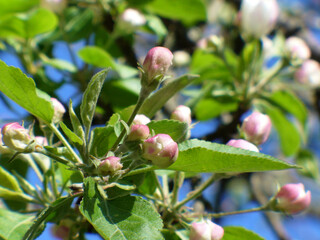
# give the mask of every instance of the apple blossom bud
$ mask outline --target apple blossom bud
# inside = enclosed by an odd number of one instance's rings
[[[209,220],[204,220],[200,222],[193,222],[190,229],[190,240],[221,240],[224,234],[224,229],[220,226],[216,224]]]
[[[137,114],[134,119],[133,122],[134,125],[146,125],[152,121],[149,118],[142,114]]]
[[[263,143],[268,139],[271,129],[272,126],[271,121],[268,115],[263,114],[259,112],[253,112],[251,115],[244,119],[243,123],[242,124],[242,129],[245,135],[246,140],[247,140],[256,145],[259,145]]]
[[[171,119],[178,120],[178,121],[188,123],[186,124],[190,125],[192,121],[191,116],[191,109],[188,107],[183,105],[179,105],[172,113],[171,115]]]
[[[276,0],[243,0],[241,6],[241,25],[243,32],[247,35],[252,36],[256,38],[260,38],[272,31],[276,23],[279,13],[279,8]]]
[[[285,45],[286,48],[290,53],[292,57],[302,59],[300,60],[305,60],[310,58],[311,56],[311,52],[309,47],[308,46],[305,42],[305,41],[300,38],[293,36],[291,37],[290,37],[286,40]]]
[[[151,49],[150,49],[143,63],[143,68],[145,75],[145,84],[148,85],[152,83],[158,76],[161,80],[166,73],[168,69],[172,64],[173,55],[171,51],[167,48],[163,47],[155,47]]]
[[[18,123],[16,122],[12,122],[14,123],[9,123],[3,126],[2,131],[2,139],[5,145],[11,149],[22,152],[26,150],[25,148],[26,148],[31,141],[32,140],[28,132],[28,130],[23,127]]]
[[[253,144],[245,140],[241,139],[231,139],[226,145],[247,150],[257,152],[259,152],[259,149]]]
[[[311,191],[305,192],[304,186],[301,182],[297,184],[287,184],[281,187],[281,188],[275,197],[276,201],[276,205],[275,205],[273,210],[279,210],[284,212],[288,214],[295,214],[300,212],[304,210],[310,205],[311,201]]]
[[[54,114],[52,120],[53,123],[57,123],[62,120],[62,118],[64,114],[66,111],[63,105],[55,98],[51,98],[52,103],[54,110]]]
[[[7,147],[3,145],[2,138],[2,136],[1,131],[2,131],[0,127],[0,154],[7,154],[12,153],[12,150],[11,150]]]
[[[320,86],[320,65],[317,61],[310,59],[309,59],[305,61],[301,66],[295,73],[295,79],[301,83],[305,84],[309,84],[314,87],[316,86]]]
[[[146,22],[146,20],[144,16],[138,11],[134,9],[128,8],[120,15],[118,25],[119,23],[122,27],[133,28],[138,27],[144,25]]]
[[[150,133],[149,127],[145,125],[132,125],[130,129],[130,133],[128,134],[127,141],[135,141],[144,140],[148,138]]]
[[[153,137],[148,139],[143,142],[143,154],[142,156],[146,159],[152,161],[153,164],[161,168],[166,168],[172,164],[174,163],[178,156],[178,146],[169,135],[165,134],[158,134]]]
[[[122,160],[118,157],[111,156],[101,161],[100,165],[98,167],[98,171],[101,175],[105,176],[108,175],[112,175],[116,172],[122,169],[123,166],[120,161]]]
[[[52,11],[56,13],[62,13],[63,11],[67,6],[67,0],[41,0],[40,5],[42,7]]]

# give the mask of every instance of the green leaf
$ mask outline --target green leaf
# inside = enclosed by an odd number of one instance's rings
[[[74,198],[78,196],[79,195],[72,195],[74,196],[67,197],[63,197],[59,199],[54,202],[49,206],[42,210],[41,212],[34,221],[32,225],[24,235],[23,240],[35,239],[35,235],[36,236],[41,224],[50,216],[51,219],[53,213],[61,211],[61,209],[65,209],[67,207],[65,206],[70,206]]]
[[[277,159],[271,156],[260,153],[232,147],[225,145],[193,139],[184,142],[178,145],[179,149],[179,156],[175,163],[167,169],[190,172],[213,172],[218,173],[241,172],[252,172],[265,171],[280,170],[292,168],[296,168],[296,166]]]
[[[207,17],[206,14],[206,8],[204,2],[200,0],[183,0],[185,1],[177,0],[155,0],[147,4],[147,9],[152,12],[162,17],[180,20],[186,23],[193,23],[199,21],[205,21]]]
[[[15,176],[19,182],[19,184],[24,191],[29,195],[32,196],[39,196],[37,190],[33,187],[34,186],[30,183],[24,178],[17,173],[15,171],[14,174]]]
[[[319,173],[318,160],[316,156],[310,151],[306,149],[301,149],[298,153],[295,160],[296,164],[297,164],[303,168],[300,170],[299,171],[300,174],[304,176],[315,180],[319,179]]]
[[[159,17],[155,15],[146,15],[147,25],[158,37],[159,39],[158,41],[163,39],[167,34],[167,29]]]
[[[18,192],[22,192],[19,186],[18,182],[14,176],[3,168],[1,166],[0,168],[0,186],[1,186],[10,190],[12,190]]]
[[[6,200],[10,200],[26,202],[33,202],[34,200],[33,198],[23,193],[22,193],[21,189],[19,192],[7,189],[8,188],[0,187],[0,198],[2,198]]]
[[[97,102],[105,79],[108,73],[109,69],[107,69],[99,72],[93,76],[86,89],[83,95],[82,102],[80,107],[80,111],[82,122],[85,128],[85,132],[86,140],[88,140],[89,133],[92,121],[94,115]]]
[[[12,239],[16,240],[20,240],[22,239],[24,234],[25,234],[32,224],[35,216],[26,214],[21,214],[14,212],[1,208],[0,209],[0,238],[8,240]]]
[[[43,58],[43,63],[46,65],[48,65],[60,70],[65,70],[73,73],[77,71],[77,67],[73,64],[67,61],[60,59],[55,59]]]
[[[16,36],[24,38],[32,38],[39,34],[45,33],[54,30],[57,25],[58,20],[55,14],[50,11],[46,9],[38,9],[30,13],[17,15],[10,15],[2,17],[0,24],[0,36],[5,38],[11,36]]]
[[[142,106],[139,112],[139,114],[143,114],[149,117],[150,118],[152,118],[157,111],[161,109],[168,100],[178,92],[189,84],[199,76],[195,75],[187,74],[175,79],[171,81],[166,85],[162,87],[156,92],[147,99],[146,100]]]
[[[179,121],[175,120],[170,120],[166,119],[164,120],[156,121],[152,121],[148,124],[148,128],[149,126],[150,130],[154,130],[155,134],[159,134],[161,133],[170,135],[172,139],[176,142],[180,142],[188,133],[189,127],[187,123],[183,123]]]
[[[232,76],[229,70],[223,60],[219,57],[209,52],[199,49],[194,52],[192,56],[192,60],[190,65],[190,69],[191,73],[198,74],[200,75],[200,79],[208,80],[222,80],[220,79],[228,80],[232,80]]]
[[[95,229],[104,239],[117,240],[155,239],[163,239],[160,231],[162,227],[162,221],[159,214],[155,210],[153,206],[148,202],[140,197],[134,196],[129,196],[118,198],[115,200],[106,200],[101,192],[100,192],[96,183],[91,177],[84,180],[84,194],[83,199],[80,205],[80,210],[83,215],[92,225]]]
[[[114,80],[106,82],[105,86],[104,86],[102,94],[101,94],[104,100],[106,100],[111,103],[113,108],[116,109],[121,109],[129,106],[133,103],[137,102],[140,90],[140,83],[139,79],[122,79],[120,80]]]
[[[195,111],[196,118],[200,121],[205,121],[218,116],[223,113],[235,111],[237,109],[238,105],[237,101],[231,98],[224,98],[219,100],[217,99],[211,99],[207,98],[199,101],[195,107],[194,111]]]
[[[26,36],[27,38],[31,38],[39,34],[51,31],[57,26],[58,22],[56,15],[49,10],[45,9],[37,9],[36,11],[29,15],[26,19],[24,24],[25,26]]]
[[[242,227],[224,227],[224,233],[223,240],[237,240],[241,239],[250,240],[264,240],[264,238],[253,232]]]
[[[282,90],[280,91],[275,92],[267,99],[276,107],[278,107],[286,112],[291,114],[297,118],[302,125],[304,127],[307,119],[307,110],[305,106],[299,98],[292,92],[288,90]]]
[[[23,0],[13,0],[9,1],[5,0],[0,0],[0,16],[6,14],[11,13],[15,13],[22,12],[26,11],[39,4],[39,0],[27,0],[29,1]]]
[[[94,13],[92,9],[90,8],[80,8],[76,6],[74,7],[68,7],[65,12],[66,21],[67,21],[64,27],[64,34],[66,35],[61,37],[65,37],[68,42],[74,42],[87,37],[91,34],[92,34],[93,24]]]
[[[85,140],[85,135],[81,124],[80,121],[77,116],[73,109],[72,102],[71,98],[69,104],[69,114],[70,118],[73,128],[74,133],[84,142]]]
[[[297,129],[286,117],[283,112],[276,108],[266,104],[265,103],[264,108],[266,113],[270,118],[272,122],[273,128],[274,126],[277,131],[278,135],[279,135],[281,148],[283,152],[286,156],[290,156],[294,154],[299,150],[300,144],[300,138],[299,133]]]
[[[104,156],[107,152],[113,145],[117,138],[117,137],[114,131],[114,127],[110,126],[105,126],[107,127],[98,127],[93,130],[91,139],[92,139],[90,151],[90,154],[96,157],[100,157]]]
[[[42,92],[36,88],[33,79],[29,78],[18,68],[12,67],[7,66],[4,62],[0,61],[0,91],[4,93],[8,97],[15,102],[35,116],[44,121],[50,123],[52,119],[53,115],[53,109],[50,98],[46,93]]]
[[[78,52],[79,57],[85,62],[98,67],[104,67],[102,68],[110,67],[115,68],[115,64],[111,55],[101,48],[100,47],[92,46],[87,46],[83,48]]]
[[[115,63],[115,69],[119,75],[122,79],[132,78],[137,76],[139,72],[137,68],[135,68],[125,65],[126,64]],[[140,89],[140,86],[139,87]]]
[[[83,145],[83,140],[73,132],[62,122],[60,122],[60,127],[61,127],[63,131],[66,135],[72,142],[77,143],[81,145]]]
[[[143,194],[147,194],[152,195],[154,194],[157,188],[156,176],[154,176],[154,171],[149,171],[151,172],[146,172],[144,176],[143,183],[138,187],[138,191]]]

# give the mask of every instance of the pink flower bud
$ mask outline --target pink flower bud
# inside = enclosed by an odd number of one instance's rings
[[[116,172],[122,169],[123,166],[120,161],[122,160],[118,157],[111,156],[101,161],[100,165],[98,167],[98,171],[101,175],[105,176],[108,175],[112,175]]]
[[[319,86],[320,84],[320,64],[316,61],[311,59],[307,59],[302,65],[295,73],[295,79],[301,83],[305,84],[309,84],[312,86]]]
[[[40,4],[41,6],[42,7],[52,11],[56,13],[62,13],[63,11],[67,6],[67,0],[41,0]]]
[[[306,43],[305,42],[305,41],[300,38],[296,37],[292,36],[294,37],[290,37],[286,40],[285,45],[287,49],[291,54],[292,57],[297,58],[304,60],[309,59],[311,55],[311,53],[310,49]]]
[[[183,105],[179,105],[172,113],[171,115],[171,119],[178,120],[178,121],[188,123],[186,124],[190,125],[192,121],[191,116],[191,111],[189,107]]]
[[[243,32],[247,35],[252,36],[256,38],[260,38],[265,35],[272,31],[276,23],[279,13],[279,8],[276,0],[243,0],[241,6],[241,25]]]
[[[178,156],[178,146],[169,135],[165,134],[157,134],[157,135],[144,141],[143,146],[143,154],[142,156],[146,159],[152,161],[153,164],[161,168],[166,168],[172,164],[174,163]]]
[[[246,140],[247,140],[255,144],[255,145],[259,145],[263,143],[268,139],[271,129],[272,124],[270,119],[269,116],[258,112],[253,112],[251,115],[244,119],[243,123],[242,124],[242,129],[245,135]]]
[[[220,226],[216,224],[209,220],[205,220],[207,221],[196,222],[192,223],[190,231],[190,240],[221,240],[224,234],[224,229]]]
[[[55,98],[51,98],[52,104],[54,109],[54,113],[52,121],[53,123],[57,123],[62,120],[62,118],[64,114],[66,111],[63,105]]]
[[[172,64],[173,55],[171,51],[168,49],[164,47],[155,47],[151,49],[150,49],[143,63],[143,70],[145,71],[146,81],[148,84],[152,83],[154,79],[158,76],[164,76],[166,73],[168,69]]]
[[[284,212],[288,214],[295,214],[300,212],[304,210],[310,205],[311,201],[311,191],[305,192],[304,186],[301,182],[297,184],[287,184],[281,187],[281,188],[275,197],[277,201],[277,203],[275,207],[276,210],[279,210]]]
[[[137,114],[134,119],[133,121],[133,125],[146,125],[152,121],[149,118],[142,114]]]
[[[231,139],[226,145],[247,150],[257,152],[259,152],[259,149],[253,144],[245,140],[241,139]]]
[[[148,138],[150,133],[149,127],[145,125],[132,125],[130,129],[130,132],[127,138],[128,141],[133,141],[144,140]]]
[[[128,8],[120,15],[119,20],[119,25],[120,23],[123,27],[127,27],[132,28],[141,26],[145,24],[146,22],[146,20],[144,16],[138,11],[134,9]]]
[[[13,123],[9,123],[3,126],[2,131],[2,139],[5,145],[11,149],[18,151],[23,152],[28,145],[31,141],[31,138],[28,132],[28,130],[23,127],[19,124],[19,123],[15,122]]]

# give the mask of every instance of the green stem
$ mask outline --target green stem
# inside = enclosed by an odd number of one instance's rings
[[[254,81],[256,73],[257,73],[257,66],[261,65],[259,64],[261,56],[260,52],[261,52],[260,42],[256,42],[254,52],[253,58],[250,65],[249,74],[248,78],[245,81],[244,88],[244,92],[243,97],[244,95],[244,101],[247,101],[249,98],[249,91],[251,88],[252,82]]]
[[[56,127],[53,123],[51,123],[48,125],[50,128],[56,135],[63,144],[69,151],[76,161],[76,162],[81,163],[82,163],[82,161],[79,157],[74,151],[71,146],[70,146],[68,142]]]
[[[149,96],[150,92],[151,91],[147,91],[143,86],[142,89],[141,89],[138,101],[129,119],[127,122],[127,125],[130,127],[134,119],[144,102],[147,97]],[[117,148],[119,144],[122,140],[126,133],[126,129],[124,128],[114,144],[110,150],[111,151],[115,151]]]
[[[188,202],[196,198],[202,194],[202,192],[214,182],[222,179],[228,177],[226,174],[214,174],[203,183],[194,191],[190,193],[188,197],[185,198],[185,199],[174,206],[174,209],[178,209],[177,210],[187,203]]]
[[[228,212],[216,213],[205,214],[204,216],[208,217],[219,218],[225,216],[239,214],[254,212],[266,210],[267,208],[266,204],[265,206],[262,206],[250,209],[243,210],[237,211]]]
[[[59,193],[57,183],[55,176],[55,173],[53,164],[52,162],[51,171],[51,181],[52,189],[56,200],[59,196]]]
[[[258,92],[267,84],[281,72],[283,68],[287,66],[287,62],[286,61],[282,61],[282,62],[278,64],[277,68],[273,71],[267,76],[260,81],[255,87],[251,89],[250,94],[253,94]]]
[[[148,167],[141,168],[131,171],[124,176],[126,177],[131,176],[143,173],[157,169],[157,167],[153,166],[146,166]]]
[[[43,177],[41,173],[39,168],[38,167],[35,163],[33,159],[28,156],[30,155],[26,156],[22,155],[20,157],[24,158],[28,162],[30,166],[34,171],[38,177],[41,182],[43,182]]]
[[[173,206],[175,205],[178,199],[179,194],[179,190],[183,182],[184,178],[184,173],[179,171],[176,171],[174,179],[174,185],[172,193],[172,197],[171,204]]]
[[[163,175],[162,178],[162,183],[163,189],[164,199],[163,199],[165,206],[167,203],[167,202],[169,195],[169,190],[168,177],[167,175]]]
[[[163,201],[165,198],[165,196],[164,191],[155,172],[153,171],[151,172],[152,176],[154,179],[160,192],[162,199]]]
[[[61,163],[70,167],[74,167],[70,161],[64,159],[59,157],[48,151],[42,150],[37,150],[37,153],[40,153],[46,156],[51,158],[56,161]]]

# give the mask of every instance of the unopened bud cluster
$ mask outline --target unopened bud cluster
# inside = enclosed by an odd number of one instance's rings
[[[244,119],[243,123],[242,124],[242,130],[245,136],[245,139],[256,145],[260,145],[265,142],[268,138],[270,134],[272,125],[271,121],[268,115],[263,114],[259,112],[253,112],[251,115]]]
[[[100,165],[98,167],[98,171],[102,176],[113,175],[118,171],[122,169],[123,165],[121,163],[121,158],[113,156],[110,156],[101,161]]]
[[[239,148],[246,150],[257,152],[259,152],[259,149],[253,144],[245,140],[241,139],[232,139],[228,141],[226,145],[234,147]]]
[[[159,82],[161,81],[171,65],[172,65],[173,56],[172,52],[168,49],[164,47],[155,47],[151,49],[148,52],[142,66],[144,71],[142,79],[142,86],[149,86],[154,84],[157,88]]]
[[[178,156],[178,146],[177,144],[169,135],[165,134],[158,134],[153,137],[149,138],[143,142],[143,158],[149,160],[155,165],[161,168],[166,168],[172,164],[174,163]]]
[[[288,52],[290,53],[291,57],[296,58],[301,60],[305,60],[310,58],[311,57],[311,53],[310,49],[303,39],[293,36],[287,39],[285,43],[285,46]]]
[[[275,203],[272,208],[272,210],[281,211],[287,214],[296,214],[304,210],[310,205],[311,201],[311,193],[310,191],[306,192],[302,183],[297,183],[299,184],[287,184],[281,187],[281,188],[278,192],[275,197]]]
[[[12,122],[14,123],[9,123],[3,126],[2,131],[1,129],[2,139],[3,143],[9,148],[16,151],[22,152],[26,151],[26,149],[31,142],[32,140],[27,129],[26,129],[18,123],[16,122]]]
[[[57,123],[61,121],[63,117],[63,116],[66,111],[63,105],[55,98],[51,98],[52,105],[54,110],[54,114],[52,120],[53,123]]]
[[[313,87],[317,87],[320,86],[320,65],[317,61],[310,59],[309,59],[305,61],[304,62],[298,70],[296,71],[294,76],[297,81],[303,84],[308,84]]]
[[[224,234],[224,229],[220,226],[216,224],[209,220],[202,220],[204,221],[197,222],[193,222],[190,229],[190,240],[221,240]]]
[[[259,152],[259,150],[256,145],[260,145],[264,143],[268,138],[270,134],[272,125],[271,121],[268,115],[263,114],[259,112],[253,112],[252,114],[245,118],[243,122],[241,127],[241,131],[243,132],[245,139],[237,139],[239,140],[234,139],[230,140],[227,144],[227,145],[248,150],[252,151]]]
[[[189,124],[187,125],[189,126],[188,131],[186,134],[186,139],[189,139],[191,135],[191,125],[192,121],[191,114],[191,109],[188,107],[183,105],[180,105],[171,113],[171,117],[169,118],[185,123]]]
[[[240,17],[241,21],[241,27],[244,34],[248,36],[254,37],[258,39],[269,33],[274,29],[279,13],[279,8],[276,0],[243,0],[241,7],[241,13]]]

